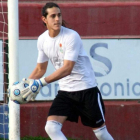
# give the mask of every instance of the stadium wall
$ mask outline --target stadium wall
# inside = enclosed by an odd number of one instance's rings
[[[140,10],[140,1],[110,2],[112,1],[106,2],[101,1],[96,3],[91,2],[83,2],[65,3],[61,2],[60,7],[62,8],[63,18],[68,22],[69,26],[75,30],[79,33],[81,37],[92,38],[140,38],[140,20],[139,16]],[[140,105],[138,100],[133,101],[129,100],[125,101],[125,98],[124,101],[113,100],[109,101],[105,101],[106,111],[106,122],[109,132],[111,133],[115,140],[136,140],[140,139],[139,133],[140,119]],[[26,136],[41,136],[48,137],[44,129],[49,108],[52,102],[37,102],[21,105],[21,137]],[[19,7],[19,34],[20,38],[37,38],[40,34],[46,30],[41,20],[41,8],[44,4],[43,2],[37,3],[29,1],[27,3],[21,0],[20,0]],[[84,140],[89,139],[96,139],[91,129],[87,127],[83,127],[80,120],[78,124],[66,122],[62,130],[67,137],[76,138],[83,138]]]
[[[140,37],[140,20],[139,16],[140,10],[140,2],[94,2],[96,3],[90,2],[86,2],[88,3],[60,3],[60,6],[62,10],[63,19],[68,23],[71,28],[77,31],[80,35],[80,36],[93,37],[105,37],[109,36],[113,37],[117,36],[117,38],[120,37],[127,36],[131,36],[135,37],[136,36]],[[32,37],[36,37],[39,35],[46,29],[42,23],[41,18],[41,7],[42,7],[44,3],[21,3],[23,2],[19,3],[19,15],[20,27],[19,29],[20,33],[20,37],[24,37],[27,36]]]
[[[100,37],[105,37],[105,38],[109,37],[124,38],[139,38],[140,36],[140,20],[139,16],[140,10],[140,1],[129,1],[127,2],[85,2],[87,3],[81,2],[77,2],[71,3],[67,2],[63,3],[63,2],[59,3],[60,6],[62,11],[63,19],[68,23],[69,27],[77,31],[80,35],[88,38],[91,37],[97,38]],[[21,2],[19,2],[19,35],[21,37],[37,37],[46,29],[42,23],[41,18],[41,9],[45,2],[36,3],[30,2],[24,2],[21,0]],[[6,22],[7,20],[6,16],[7,17],[6,13],[4,13],[5,18],[4,20],[2,14],[0,17],[1,21],[5,20]],[[4,9],[6,9],[7,4],[3,1]],[[4,28],[5,28],[5,32],[7,32],[7,24]],[[4,26],[0,26],[0,30],[3,31],[3,27]],[[0,37],[2,37],[2,33],[0,33]],[[2,25],[2,23],[0,23],[0,25]]]
[[[140,2],[135,1],[133,2],[102,2],[70,3],[60,3],[61,8],[63,17],[70,27],[77,31],[82,37],[91,38],[140,38],[140,20],[139,16],[140,10]],[[106,111],[106,122],[109,132],[111,133],[115,140],[135,140],[140,139],[139,133],[138,132],[140,124],[140,106],[139,102],[135,100],[136,101],[105,101]],[[21,106],[21,136],[31,135],[36,136],[40,135],[46,137],[47,135],[44,128],[46,121],[47,115],[51,102],[44,102],[42,103],[31,103]],[[44,3],[19,3],[20,29],[20,37],[36,37],[42,33],[46,29],[42,23],[41,18],[41,8]],[[83,140],[90,139],[96,139],[91,129],[83,126],[79,120],[79,124],[67,122],[64,125],[62,130],[67,137],[76,138],[83,138]]]
[[[108,130],[114,138],[116,140],[136,140],[140,139],[139,133],[140,119],[140,105],[138,101],[105,101],[106,113],[105,117]],[[23,105],[21,105],[21,136],[40,136],[47,137],[47,135],[44,128],[45,128],[46,120],[49,109],[52,103],[53,102],[45,102],[41,103],[37,102],[39,103],[31,103]],[[80,121],[80,119],[78,123],[71,123],[67,121],[65,122],[63,127],[62,130],[64,134],[68,137],[73,138],[81,138],[81,140],[96,140],[96,139],[93,132],[92,132],[91,128],[83,126]]]

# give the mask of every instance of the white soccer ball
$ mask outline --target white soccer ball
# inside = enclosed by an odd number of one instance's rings
[[[22,104],[27,103],[26,99],[23,99],[21,95],[21,91],[27,87],[28,86],[30,86],[28,84],[23,81],[19,82],[14,82],[10,89],[9,90],[9,96],[11,100],[18,104]]]

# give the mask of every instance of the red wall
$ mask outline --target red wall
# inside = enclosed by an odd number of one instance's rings
[[[114,138],[116,140],[139,140],[140,138],[139,134],[140,120],[140,104],[136,101],[105,101],[106,113],[105,118],[106,120],[106,124],[109,131]],[[47,137],[47,135],[44,128],[46,123],[46,120],[49,108],[50,108],[51,102],[46,102],[42,103],[30,103],[25,105],[21,105],[21,136],[31,135],[32,136],[40,136]],[[83,126],[79,120],[79,123],[71,123],[67,121],[68,122],[65,122],[62,130],[64,134],[68,137],[75,138],[80,138],[84,140],[95,140],[95,138],[94,134],[91,129],[91,128]]]
[[[78,31],[81,36],[122,36],[126,35],[133,36],[140,36],[140,20],[139,16],[140,10],[140,2],[132,2],[134,3],[126,2],[98,2],[94,3],[93,2],[89,3],[61,3],[60,6],[62,10],[62,13],[63,17],[70,26],[71,27],[77,31]],[[19,5],[20,33],[19,35],[22,37],[25,36],[34,36],[34,37],[39,35],[46,29],[43,25],[41,19],[41,7],[45,4],[43,3],[39,4],[27,3],[20,3]]]
[[[77,31],[78,31],[81,36],[96,37],[105,37],[109,36],[114,37],[121,37],[128,36],[140,38],[140,20],[139,16],[140,10],[140,4],[139,0],[134,2],[90,2],[82,3],[84,2],[67,3],[69,2],[61,3],[59,4],[61,8],[63,17],[69,25],[69,26]],[[19,36],[22,37],[37,37],[46,29],[41,20],[41,9],[44,4],[43,2],[41,3],[19,2]],[[1,23],[0,23],[0,29],[2,32],[3,28],[3,24]],[[0,13],[0,21],[4,20],[2,15]],[[4,12],[6,9],[6,3],[3,3],[4,7]],[[6,24],[5,31],[6,33],[7,31],[7,26]],[[6,13],[5,16],[5,20],[7,21]],[[1,37],[3,35],[1,34],[0,34]]]

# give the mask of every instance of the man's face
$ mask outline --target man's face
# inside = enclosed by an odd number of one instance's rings
[[[56,30],[54,31],[60,30],[60,28],[62,24],[62,17],[60,9],[56,7],[52,7],[54,8],[48,8],[47,10],[48,14],[46,17],[45,16],[43,21],[45,22],[48,29],[49,30]]]

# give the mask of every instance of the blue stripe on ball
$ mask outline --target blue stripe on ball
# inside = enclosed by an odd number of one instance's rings
[[[18,81],[17,81],[12,84],[15,85],[16,85],[20,82]]]
[[[20,90],[19,89],[15,89],[14,91],[14,95],[18,96],[20,94]]]
[[[25,88],[29,86],[29,84],[25,83],[24,86]]]
[[[17,103],[15,104],[20,104],[18,101],[14,100],[13,102]]]

